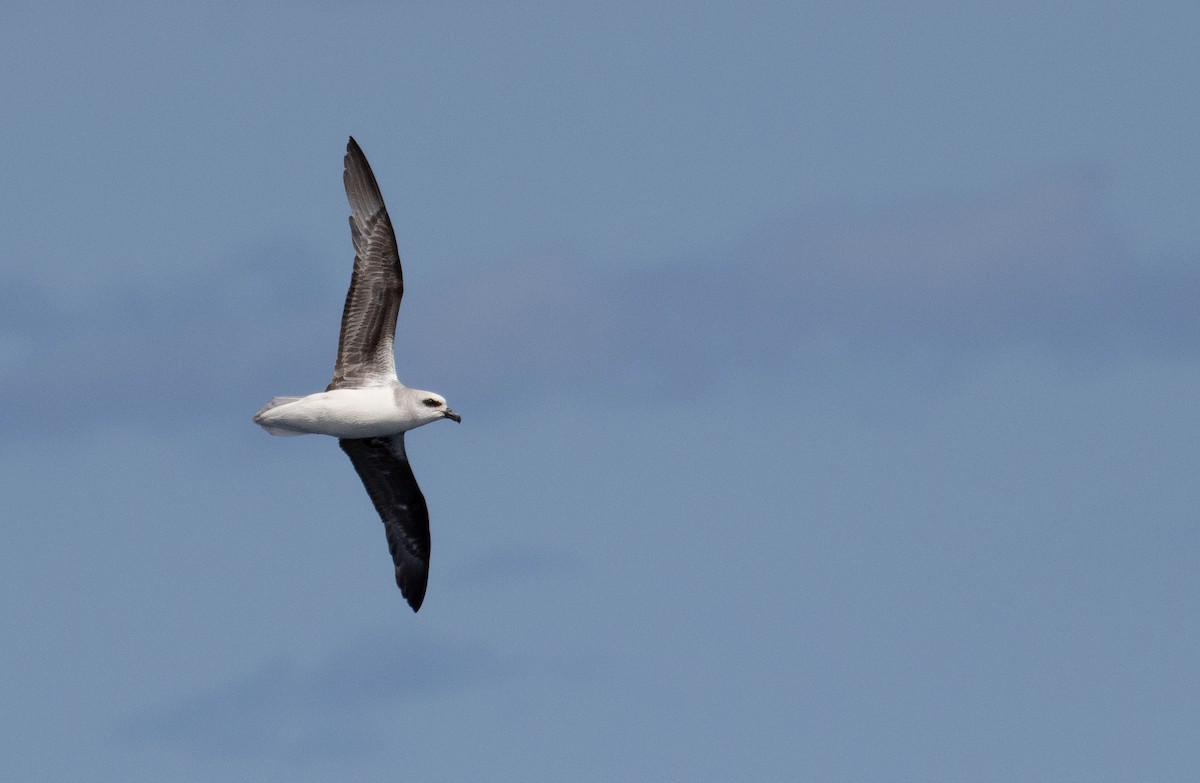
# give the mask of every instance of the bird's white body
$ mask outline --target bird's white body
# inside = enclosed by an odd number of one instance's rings
[[[395,435],[444,417],[444,401],[439,395],[405,387],[398,382],[387,385],[335,389],[299,397],[277,397],[255,416],[255,421],[272,434],[281,435],[320,434],[343,438],[368,438]],[[424,404],[425,399],[441,403],[440,409]]]

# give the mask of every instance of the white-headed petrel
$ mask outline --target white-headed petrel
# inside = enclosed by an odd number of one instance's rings
[[[393,346],[395,326],[403,292],[402,268],[392,224],[372,170],[356,141],[350,137],[344,161],[344,184],[351,209],[350,226],[356,254],[351,282],[345,303],[333,379],[325,391],[301,397],[274,397],[253,419],[272,435],[324,434],[334,436],[351,460],[383,522],[399,588],[414,612],[420,609],[426,591],[430,550],[429,520],[426,503],[405,454],[404,432],[439,419],[462,420],[438,393],[406,388],[396,377]]]

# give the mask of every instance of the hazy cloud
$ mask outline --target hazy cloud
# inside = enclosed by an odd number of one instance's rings
[[[1193,352],[1200,343],[1187,292],[1200,283],[1192,265],[1145,264],[1128,252],[1103,205],[1103,181],[1087,169],[1063,169],[988,196],[889,205],[803,210],[709,256],[635,268],[597,269],[562,254],[482,268],[470,279],[431,279],[405,302],[399,351],[409,382],[456,390],[455,397],[619,392],[659,385],[682,390],[718,376],[809,375],[906,356],[937,368],[955,368],[1000,350],[1032,347],[1068,362],[1106,361],[1129,352]],[[182,408],[198,416],[232,407],[253,411],[270,394],[319,389],[333,360],[342,295],[335,270],[298,276],[295,268],[327,269],[329,263],[303,248],[274,245],[182,284],[136,286],[127,281],[73,300],[62,300],[43,279],[27,278],[7,287],[0,316],[0,343],[7,425],[21,428],[31,410],[50,402],[81,427],[94,419],[175,415]]]
[[[476,645],[459,645],[402,637],[398,634],[362,639],[314,665],[305,666],[286,659],[271,660],[207,694],[186,697],[131,720],[120,733],[126,742],[139,746],[180,745],[198,752],[258,755],[282,750],[290,757],[372,747],[385,727],[373,725],[380,709],[386,711],[390,721],[418,720],[422,701],[445,696],[482,680],[494,682],[506,669],[494,654]],[[331,734],[330,726],[341,727]]]

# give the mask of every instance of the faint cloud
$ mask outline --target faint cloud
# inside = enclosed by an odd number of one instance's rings
[[[1200,286],[1197,264],[1150,263],[1130,252],[1104,204],[1105,182],[1095,171],[1080,167],[1054,170],[984,196],[910,201],[875,207],[846,206],[801,210],[709,255],[633,268],[603,268],[555,250],[531,259],[479,266],[469,280],[431,278],[402,308],[398,352],[404,380],[444,390],[466,407],[482,411],[491,401],[585,395],[614,401],[630,394],[691,394],[718,377],[809,383],[845,370],[909,374],[916,380],[956,373],[998,353],[1034,350],[1064,364],[1099,363],[1157,354],[1194,354],[1200,347],[1200,332],[1188,293]],[[269,395],[320,390],[332,364],[346,275],[305,248],[274,242],[187,281],[116,282],[70,302],[37,280],[21,281],[21,295],[0,293],[0,360],[21,365],[0,380],[1,424],[17,432],[44,418],[36,412],[52,407],[69,429],[83,429],[100,421],[177,419],[182,400],[194,418],[254,411]],[[326,271],[297,276],[295,268]]]
[[[908,201],[872,207],[850,205],[798,211],[708,256],[643,267],[599,270],[561,261],[504,265],[460,288],[438,290],[440,323],[460,325],[440,341],[426,321],[415,324],[416,346],[435,344],[455,361],[445,363],[449,387],[467,388],[484,381],[491,395],[596,393],[616,399],[626,394],[688,393],[719,377],[805,379],[841,370],[896,372],[912,367],[919,378],[957,372],[998,354],[1034,350],[1066,364],[1122,360],[1160,350],[1194,352],[1200,348],[1200,332],[1180,291],[1194,290],[1200,278],[1193,265],[1150,264],[1130,253],[1105,204],[1105,178],[1089,167],[1063,167],[985,195]]]
[[[491,549],[478,555],[464,566],[460,581],[465,585],[475,587],[501,585],[510,585],[515,582],[526,583],[552,583],[561,575],[575,572],[584,565],[584,561],[575,553],[565,550],[555,550],[526,541],[523,545]]]
[[[507,667],[492,653],[478,646],[450,645],[394,635],[365,638],[310,667],[284,658],[267,661],[240,677],[206,694],[185,697],[173,704],[151,710],[129,721],[119,734],[125,742],[139,746],[180,745],[201,752],[256,755],[278,749],[294,757],[312,754],[319,756],[377,748],[383,730],[374,720],[382,710],[391,718],[418,717],[422,703],[471,686],[478,681],[506,675]]]

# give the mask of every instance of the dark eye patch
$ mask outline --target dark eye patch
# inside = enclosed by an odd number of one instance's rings
[[[422,401],[425,406],[433,408],[439,407],[441,403],[433,398],[427,398]]]

